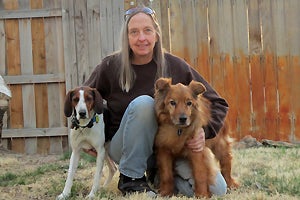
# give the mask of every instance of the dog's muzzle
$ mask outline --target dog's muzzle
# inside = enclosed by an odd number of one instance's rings
[[[81,110],[78,112],[80,119],[86,119],[87,118],[87,114],[85,110]]]
[[[179,117],[179,124],[182,125],[186,125],[187,119],[188,118],[184,115],[183,115]]]

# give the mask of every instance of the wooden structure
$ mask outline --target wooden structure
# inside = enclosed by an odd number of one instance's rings
[[[60,153],[68,148],[67,133],[67,121],[63,114],[63,101],[67,90],[82,83],[102,58],[118,48],[120,28],[123,22],[124,10],[141,2],[154,8],[161,25],[163,33],[163,42],[166,49],[175,54],[182,57],[204,76],[230,104],[229,118],[234,137],[238,139],[250,134],[258,139],[266,139],[296,142],[300,142],[300,79],[297,77],[300,73],[300,1],[295,0],[140,0],[5,0],[0,0],[0,72],[13,93],[9,109],[4,119],[3,140],[7,148],[23,153],[38,154]]]

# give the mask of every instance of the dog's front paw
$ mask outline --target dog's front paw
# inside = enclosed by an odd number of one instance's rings
[[[160,188],[159,192],[161,196],[165,197],[169,197],[173,196],[173,192],[172,188],[171,188],[167,186],[164,186]]]
[[[239,182],[232,178],[231,177],[228,181],[226,180],[228,188],[233,189],[235,189],[239,187],[240,186]]]
[[[69,196],[69,195],[62,193],[58,196],[57,196],[56,200],[64,200],[68,198]]]

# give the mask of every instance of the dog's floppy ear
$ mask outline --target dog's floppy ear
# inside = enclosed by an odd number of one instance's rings
[[[74,90],[70,90],[66,95],[65,100],[64,109],[64,113],[66,117],[70,117],[73,111],[72,104],[72,99],[74,92]]]
[[[189,85],[189,87],[193,92],[195,96],[199,96],[197,95],[204,93],[206,90],[206,88],[202,83],[192,80]]]
[[[170,88],[171,83],[172,79],[170,78],[159,78],[155,83],[155,90],[158,91],[162,91]]]
[[[96,88],[92,88],[92,91],[94,95],[94,108],[93,108],[96,113],[99,114],[103,113],[103,99],[101,95]]]

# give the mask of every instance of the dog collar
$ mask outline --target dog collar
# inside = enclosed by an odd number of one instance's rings
[[[80,125],[79,122],[76,117],[76,113],[73,114],[75,115],[73,115],[71,120],[72,124],[71,129],[75,128],[76,131],[79,128],[91,128],[93,126],[94,122],[98,123],[99,122],[99,118],[97,114],[96,116],[96,112],[94,115],[91,119],[87,125],[83,126]]]

